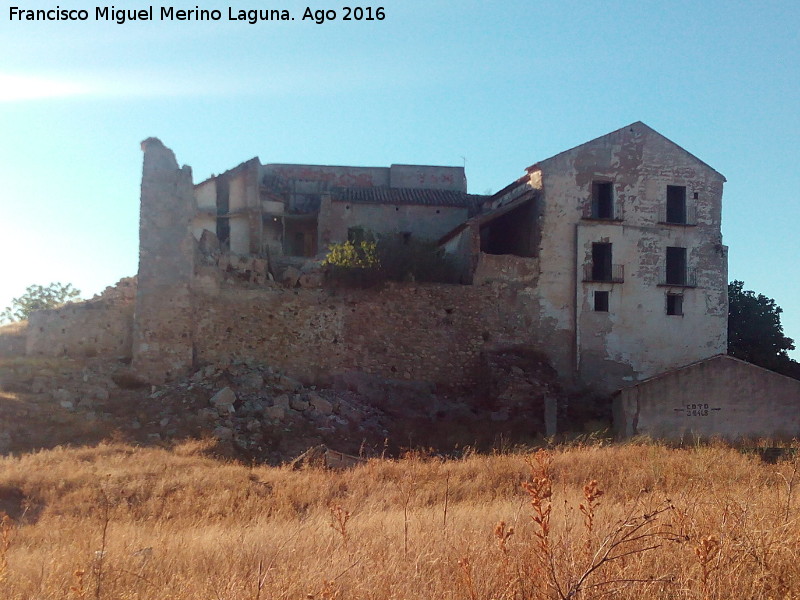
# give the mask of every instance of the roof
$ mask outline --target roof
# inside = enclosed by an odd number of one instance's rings
[[[358,188],[354,187],[339,187],[330,189],[332,201],[339,202],[374,204],[411,205],[418,205],[471,208],[484,196],[473,195],[458,191],[429,189],[405,188],[373,187]]]
[[[616,391],[615,395],[655,381],[664,378],[671,376],[676,373],[692,369],[702,364],[722,360],[737,363],[748,368],[759,370],[774,376],[790,379],[795,378],[762,367],[727,354],[717,354],[707,358],[698,360],[680,367],[674,368],[639,381],[635,382]]]
[[[617,135],[624,132],[627,129],[633,130],[634,128],[643,129],[660,137],[696,161],[712,171],[721,177],[723,181],[727,181],[724,176],[709,165],[668,138],[664,136],[641,121],[637,121],[619,129],[598,137],[545,159],[527,167],[526,171],[531,172],[539,169],[541,164],[552,160],[562,155],[595,143],[605,138]]]

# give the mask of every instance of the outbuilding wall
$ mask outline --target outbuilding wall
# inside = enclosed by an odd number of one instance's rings
[[[781,438],[790,439],[800,436],[800,381],[776,373],[728,356],[718,356],[661,375],[620,391],[614,402],[614,425],[617,438],[627,438],[637,435],[646,435],[658,439],[690,441],[699,438],[721,437],[731,440],[742,438]]]

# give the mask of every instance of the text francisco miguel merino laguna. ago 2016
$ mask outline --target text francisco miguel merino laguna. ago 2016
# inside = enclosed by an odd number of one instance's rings
[[[222,20],[246,22],[252,24],[262,21],[292,21],[296,20],[288,9],[255,9],[227,7],[227,9],[203,9],[198,6],[190,9],[180,9],[173,6],[149,6],[137,9],[122,9],[112,6],[94,7],[90,9],[77,9],[58,6],[48,9],[30,9],[11,5],[9,12],[9,21],[86,21],[90,20],[114,22],[121,25],[131,21],[218,21]],[[342,6],[337,9],[315,9],[307,6],[297,20],[321,24],[327,21],[382,21],[386,18],[385,9],[381,7]]]

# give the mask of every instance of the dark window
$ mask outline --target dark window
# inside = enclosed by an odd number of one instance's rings
[[[683,315],[683,296],[679,294],[666,294],[666,311],[667,315],[679,316]]]
[[[685,285],[687,282],[686,248],[678,247],[667,247],[666,252],[666,262],[665,283],[669,285]]]
[[[598,182],[596,181],[592,183],[592,218],[603,219],[614,219],[613,191],[613,187],[611,182]]]
[[[356,245],[361,244],[366,238],[366,233],[364,228],[359,226],[348,228],[348,241]]]
[[[612,281],[612,243],[592,243],[592,280],[597,281]]]
[[[594,311],[601,312],[609,312],[609,291],[594,291]]]
[[[670,223],[687,224],[686,195],[686,186],[675,186],[669,185],[667,188],[666,222]]]

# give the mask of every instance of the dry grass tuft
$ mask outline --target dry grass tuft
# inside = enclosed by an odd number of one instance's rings
[[[59,449],[0,459],[0,489],[20,490],[28,509],[13,520],[0,521],[0,597],[10,600],[79,598],[112,599],[265,599],[269,598],[364,599],[576,600],[593,598],[758,599],[800,597],[800,526],[795,514],[798,464],[794,459],[770,465],[720,445],[675,450],[652,444],[568,448],[446,460],[415,453],[398,460],[374,460],[348,471],[292,470],[221,462],[207,456],[211,442],[188,442],[170,451],[106,443],[93,448]]]

